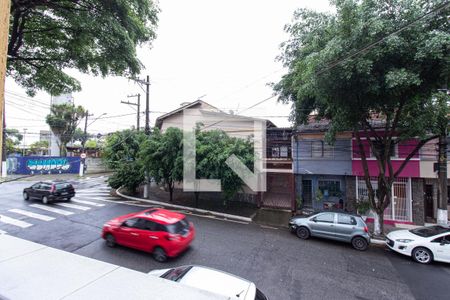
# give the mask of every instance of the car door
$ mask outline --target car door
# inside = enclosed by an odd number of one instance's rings
[[[434,255],[434,259],[439,261],[450,262],[450,234],[446,234],[446,235],[440,237],[432,240],[430,244],[430,250],[432,250]]]
[[[161,242],[164,232],[164,227],[157,223],[150,220],[142,219],[141,222],[141,229],[137,238],[139,242],[140,249],[147,251],[152,251],[155,246],[160,246]]]
[[[315,236],[335,239],[335,213],[331,212],[324,212],[326,213],[321,213],[317,215],[310,219],[311,220],[310,225],[312,235]]]
[[[32,198],[39,198],[39,191],[41,183],[37,183],[33,185],[28,189],[27,190],[28,194],[29,192],[29,197]]]
[[[118,243],[124,246],[133,247],[131,248],[136,248],[139,244],[137,240],[139,233],[135,232],[136,230],[137,223],[139,220],[139,218],[132,218],[125,220],[122,224],[116,231],[114,234],[115,237],[117,242]]]
[[[350,241],[352,237],[352,235],[356,228],[357,224],[355,217],[346,214],[338,213],[337,214],[337,222],[335,225],[335,231],[336,239],[338,239],[344,241]]]

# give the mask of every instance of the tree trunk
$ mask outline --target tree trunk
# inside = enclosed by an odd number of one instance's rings
[[[384,232],[384,212],[379,210],[380,209],[376,209],[374,219],[374,235],[377,236],[382,236]]]
[[[169,191],[169,201],[172,202],[173,200],[173,192],[174,188],[173,184],[168,183],[170,184],[168,185]]]

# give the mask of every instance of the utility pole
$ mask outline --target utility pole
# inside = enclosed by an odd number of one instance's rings
[[[9,31],[10,11],[10,7],[11,1],[8,0],[4,1],[0,1],[0,144],[1,172],[1,177],[6,177],[7,175],[6,159],[5,134],[5,101],[4,97],[6,72],[7,52],[8,41]]]
[[[85,115],[85,120],[84,133],[82,139],[82,146],[80,156],[80,166],[79,175],[80,177],[84,175],[85,161],[86,157],[85,150],[85,145],[87,138],[87,134],[88,120],[89,116],[93,116],[92,114],[90,115],[87,109]]]
[[[129,98],[133,97],[137,97],[137,103],[133,103],[128,101],[127,102],[123,101],[121,101],[121,103],[130,105],[137,106],[137,128],[136,126],[137,131],[140,131],[140,94],[138,93],[139,94],[131,95],[126,96]]]
[[[438,170],[438,187],[439,193],[437,209],[437,223],[443,225],[448,225],[448,193],[447,166],[447,150],[448,146],[447,139],[447,131],[448,121],[446,121],[445,124],[441,124],[441,131],[439,137],[439,145]],[[450,90],[446,89],[440,89],[439,91],[445,92],[448,95],[450,95]],[[441,101],[445,101],[444,105],[447,105],[447,99],[445,98]]]
[[[150,135],[150,128],[149,121],[150,123],[149,116],[149,88],[150,84],[149,75],[147,75],[146,82],[145,81],[146,87],[146,107],[145,116],[146,114],[145,122],[146,120],[145,129],[145,133],[148,135]]]

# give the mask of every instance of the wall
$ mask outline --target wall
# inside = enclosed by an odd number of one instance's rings
[[[87,169],[86,170],[86,174],[89,174],[104,173],[112,171],[108,169],[104,163],[103,163],[101,158],[93,158],[87,157],[89,158],[86,158]]]
[[[46,156],[42,157],[36,156],[24,157],[11,157],[7,159],[7,170],[8,174],[53,174],[72,173],[76,174],[79,173],[80,161],[79,157],[50,157]]]
[[[425,215],[424,192],[424,180],[420,178],[413,178],[411,182],[412,198],[412,219],[414,223],[415,224],[420,225],[424,225],[425,221]]]
[[[404,168],[398,177],[420,177],[420,162],[417,160],[410,160]],[[352,174],[355,176],[364,176],[364,172],[362,162],[360,159],[352,161]],[[378,176],[379,172],[378,163],[376,160],[372,159],[367,161],[368,165],[369,171],[370,176]],[[403,162],[403,160],[392,160],[392,165],[394,172],[398,170],[400,166]],[[389,174],[388,170],[385,174]]]

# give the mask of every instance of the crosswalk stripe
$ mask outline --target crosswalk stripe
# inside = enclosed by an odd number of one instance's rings
[[[7,234],[7,232],[2,230],[0,230],[0,234]]]
[[[68,216],[73,214],[73,212],[68,211],[52,207],[52,206],[43,205],[39,204],[31,204],[30,207],[34,207],[40,209],[45,210],[59,214]]]
[[[31,226],[34,225],[23,221],[12,218],[2,215],[0,215],[0,222],[1,222],[12,225],[17,226],[22,228],[26,228]]]
[[[70,200],[73,202],[84,204],[90,205],[98,207],[102,207],[106,205],[102,204],[101,204],[85,200],[75,199]]]
[[[19,214],[33,218],[45,221],[50,221],[55,219],[55,218],[48,216],[31,212],[25,210],[17,209],[10,209],[9,212],[11,212]]]
[[[92,208],[88,207],[74,204],[66,203],[55,203],[55,205],[62,206],[64,207],[76,209],[86,211],[86,210],[90,210]]]

